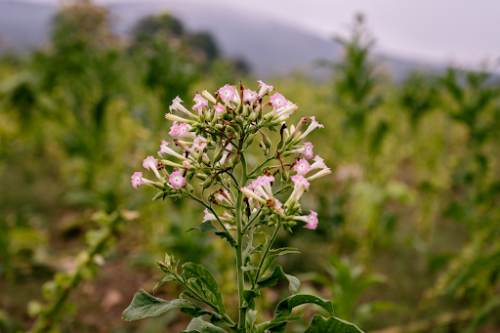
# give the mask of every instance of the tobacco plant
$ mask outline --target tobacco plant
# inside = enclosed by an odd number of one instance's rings
[[[185,332],[231,332],[244,333],[285,332],[287,323],[298,320],[301,316],[291,316],[293,308],[305,304],[314,304],[324,309],[327,317],[316,315],[306,332],[362,332],[354,325],[334,317],[332,303],[314,296],[295,294],[301,285],[299,279],[283,271],[282,267],[274,264],[278,256],[299,252],[294,248],[272,248],[279,231],[290,232],[301,226],[315,231],[318,223],[317,212],[303,210],[299,201],[312,182],[331,173],[319,155],[314,156],[312,143],[306,141],[311,132],[324,126],[316,121],[314,116],[302,117],[296,125],[287,126],[286,121],[298,109],[296,105],[277,92],[271,95],[274,88],[260,81],[259,92],[245,89],[241,83],[237,86],[226,85],[213,94],[206,91],[195,95],[192,111],[183,106],[179,97],[174,100],[165,118],[173,122],[170,132],[172,142],[162,141],[158,153],[160,160],[150,155],[142,163],[156,179],[147,179],[142,172],[135,172],[131,178],[132,186],[147,185],[157,190],[152,200],[171,198],[176,199],[187,198],[206,208],[202,223],[192,228],[205,232],[213,232],[234,249],[236,266],[235,272],[238,288],[239,317],[232,319],[226,309],[219,285],[211,271],[196,263],[185,263],[180,267],[174,256],[167,254],[164,261],[156,263],[166,275],[154,288],[153,292],[165,283],[178,282],[185,288],[176,300],[168,301],[154,297],[142,289],[137,292],[121,318],[128,321],[157,316],[176,308],[193,318]],[[292,295],[279,302],[272,320],[256,324],[255,304],[264,288],[275,286],[279,279],[287,280]],[[256,150],[254,146],[260,146],[265,154],[260,162],[255,157]],[[264,243],[255,244],[260,234],[266,235]],[[280,132],[274,145],[271,132]]]

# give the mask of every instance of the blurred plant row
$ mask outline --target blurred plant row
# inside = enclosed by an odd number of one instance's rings
[[[139,287],[150,291],[161,274],[149,258],[173,252],[182,261],[201,262],[216,273],[222,288],[232,293],[237,289],[231,267],[217,266],[232,257],[200,233],[185,231],[198,224],[201,214],[181,201],[152,206],[149,195],[133,190],[128,179],[147,152],[157,148],[157,137],[169,135],[163,116],[176,95],[188,101],[187,92],[202,86],[214,90],[227,83],[253,79],[244,60],[223,58],[214,39],[206,32],[189,32],[180,21],[167,14],[147,17],[140,21],[125,40],[111,33],[109,12],[83,1],[62,7],[54,19],[50,46],[23,56],[5,54],[0,57],[0,289],[0,331],[5,332],[33,331],[38,332],[166,332],[178,332],[189,319],[184,315],[170,315],[139,323],[123,323],[119,316]],[[469,71],[451,68],[443,73],[415,72],[402,82],[392,82],[386,70],[372,59],[374,41],[359,16],[349,35],[336,38],[345,51],[341,62],[322,62],[333,71],[330,82],[318,82],[299,72],[273,80],[274,86],[295,103],[306,107],[331,130],[312,134],[335,173],[316,188],[303,207],[317,211],[321,222],[315,235],[298,229],[294,238],[278,237],[276,246],[305,248],[301,255],[277,260],[287,271],[309,281],[301,287],[333,302],[337,316],[357,323],[364,331],[411,332],[496,332],[500,327],[500,150],[500,79],[486,71]],[[286,285],[280,284],[263,295],[268,308],[273,308],[280,294],[286,294]],[[302,332],[306,321],[291,326],[293,332]],[[237,299],[229,300],[226,307],[237,311]],[[169,289],[158,295],[169,299]]]

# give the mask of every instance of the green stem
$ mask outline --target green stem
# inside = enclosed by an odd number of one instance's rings
[[[245,227],[242,231],[243,234],[247,233],[246,232],[252,225],[257,219],[259,217],[260,213],[262,210],[263,206],[262,205],[254,217]]]
[[[232,240],[234,243],[234,239],[229,232],[222,221],[220,219],[218,215],[213,208],[208,205],[202,200],[190,194],[188,194],[188,196],[196,201],[197,201],[211,211],[212,213],[216,218],[220,225],[223,229],[228,235]]]
[[[256,172],[260,171],[261,168],[267,163],[274,159],[276,157],[273,157],[275,156],[267,158],[264,162],[263,162],[256,167],[248,176],[248,177],[252,177]]]
[[[275,230],[271,239],[260,261],[257,272],[256,273],[254,282],[252,286],[252,290],[254,288],[260,276],[262,267],[265,260],[276,238],[279,231],[279,225],[277,225]]]
[[[242,330],[245,326],[246,316],[246,308],[243,308],[243,304],[244,300],[243,298],[244,286],[244,277],[242,268],[243,264],[242,259],[242,235],[243,237],[242,228],[242,208],[243,196],[241,190],[238,193],[236,204],[236,215],[237,237],[236,257],[237,273],[238,290],[239,300],[239,307],[240,311],[238,328]],[[245,158],[242,152],[241,157],[242,171],[241,184],[245,187],[247,180],[247,170]]]

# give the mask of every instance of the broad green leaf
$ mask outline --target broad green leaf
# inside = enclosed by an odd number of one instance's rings
[[[179,308],[183,308],[195,310],[200,307],[188,301],[178,299],[169,302],[152,296],[145,291],[141,289],[134,296],[132,302],[127,309],[123,312],[122,317],[123,320],[130,321],[141,319],[148,317],[155,317],[167,312],[172,309]]]
[[[196,278],[198,282],[197,284],[201,284],[213,295],[220,314],[225,314],[225,310],[224,303],[220,289],[218,284],[213,274],[207,269],[201,265],[193,263],[186,263],[182,266],[185,273],[186,272],[189,273],[192,277]],[[206,294],[203,289],[198,287],[198,289]]]
[[[297,292],[300,286],[300,281],[295,277],[291,275],[284,273],[284,272],[281,266],[277,266],[271,274],[261,277],[258,281],[257,285],[259,289],[276,285],[278,281],[278,279],[283,278],[289,280],[289,288],[292,293]]]
[[[227,333],[226,331],[207,322],[203,320],[199,317],[192,319],[186,330],[185,330],[180,333]]]
[[[266,324],[266,328],[269,332],[278,333],[283,333],[285,330],[287,322],[277,323],[275,322],[280,318],[289,318],[292,311],[295,307],[306,304],[314,304],[319,306],[326,310],[329,314],[333,316],[333,306],[331,302],[319,298],[315,296],[309,295],[292,295],[282,300],[278,305],[275,311],[274,318],[272,321],[262,324]],[[259,332],[264,332],[262,331],[256,331]],[[259,324],[259,329],[261,327]]]
[[[293,317],[282,317],[276,318],[268,322],[260,323],[257,327],[256,333],[270,332],[278,332],[277,328],[275,327],[283,327],[283,333],[285,327],[288,322],[291,322],[299,320],[302,316],[297,316]]]
[[[246,317],[246,328],[249,333],[253,333],[255,332],[255,328],[254,323],[255,325],[257,311],[255,310],[248,310]]]
[[[199,317],[203,315],[209,315],[211,323],[221,327],[225,327],[230,326],[223,318],[222,316],[212,311],[206,310],[195,304],[182,298],[175,300],[169,302],[152,296],[143,290],[139,290],[134,296],[131,305],[122,313],[122,319],[129,321],[162,315],[172,309],[179,308],[181,312],[193,317]]]
[[[226,231],[222,231],[215,226],[212,221],[206,221],[188,230],[188,232],[194,230],[199,230],[203,232],[213,232],[218,236],[223,239],[225,239],[230,243],[232,247],[235,247],[237,244],[233,237],[227,232]]]
[[[309,328],[304,333],[364,333],[356,325],[334,317],[325,318],[318,315],[314,317],[314,318]]]

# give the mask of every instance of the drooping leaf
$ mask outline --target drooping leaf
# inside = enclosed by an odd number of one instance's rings
[[[141,319],[148,317],[155,317],[167,312],[172,309],[179,308],[183,308],[195,310],[200,307],[186,300],[180,300],[166,301],[152,296],[142,289],[135,294],[131,304],[129,306],[122,314],[122,320],[131,321]]]
[[[294,248],[281,248],[279,249],[270,250],[269,252],[275,254],[269,254],[264,261],[261,272],[263,274],[271,267],[277,258],[278,257],[286,254],[295,253],[301,253]]]
[[[314,318],[311,324],[305,333],[364,333],[356,325],[334,317],[325,318],[318,315],[314,317]]]
[[[198,283],[198,289],[206,294],[205,290],[199,286],[200,282],[213,296],[217,306],[218,306],[218,312],[221,314],[225,314],[225,310],[224,303],[220,289],[218,284],[213,274],[207,269],[201,265],[193,263],[186,263],[182,266],[184,271],[188,273],[193,277],[197,279]]]
[[[293,317],[282,317],[276,318],[268,322],[260,323],[257,327],[256,333],[271,332],[284,332],[285,327],[288,322],[291,322],[299,320],[302,316],[297,316]],[[277,328],[278,327],[283,327],[282,331]]]
[[[212,311],[204,309],[197,305],[189,301],[182,299],[182,298],[171,301],[166,301],[162,299],[153,297],[144,290],[139,290],[134,296],[132,302],[122,315],[123,320],[130,321],[162,315],[172,309],[179,308],[181,312],[193,317],[199,317],[203,315],[210,315],[210,322],[221,327],[226,327],[230,326],[223,318],[222,316]]]
[[[203,320],[199,317],[192,319],[186,330],[185,330],[180,333],[227,333],[226,331],[207,322]]]
[[[258,290],[266,287],[270,287],[276,285],[278,281],[278,279],[283,278],[289,280],[289,288],[292,293],[297,292],[300,286],[300,281],[295,277],[291,275],[284,273],[284,272],[281,266],[277,266],[272,273],[264,276],[259,279],[257,284]]]
[[[333,304],[329,301],[324,300],[315,296],[309,295],[292,295],[282,300],[278,305],[275,311],[274,317],[272,321],[264,323],[258,326],[260,328],[265,326],[265,329],[270,332],[277,333],[283,333],[286,328],[287,321],[283,321],[280,323],[277,322],[279,318],[295,318],[293,317],[289,317],[293,309],[298,306],[306,304],[314,304],[319,306],[326,310],[329,314],[329,315],[333,316]],[[264,330],[258,330],[257,333],[262,332]]]
[[[234,239],[228,232],[224,231],[222,231],[215,226],[212,221],[206,221],[188,230],[188,232],[194,230],[199,230],[203,232],[213,232],[218,236],[223,239],[225,239],[229,242],[232,247],[236,247],[237,243]]]

